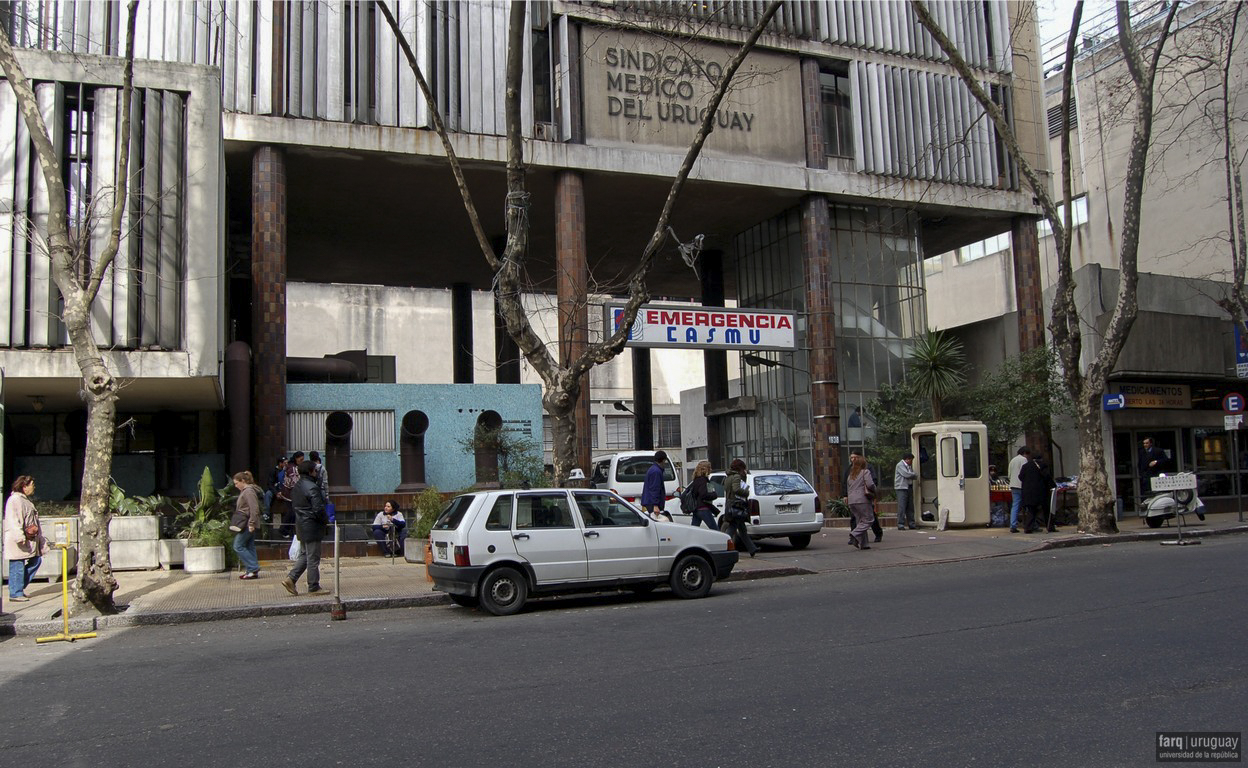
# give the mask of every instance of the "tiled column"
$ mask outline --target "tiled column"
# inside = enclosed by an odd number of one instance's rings
[[[254,399],[256,458],[262,467],[269,467],[274,458],[286,450],[286,180],[284,154],[279,148],[263,146],[254,151],[252,169],[252,285],[252,347],[254,355]]]
[[[802,201],[801,237],[806,283],[806,343],[810,358],[813,458],[815,476],[814,483],[821,499],[844,495],[844,490],[839,487],[842,474],[840,463],[839,387],[836,354],[836,330],[832,288],[832,243],[828,200],[821,195],[810,195]]]
[[[559,317],[559,344],[560,362],[565,364],[585,351],[588,337],[587,283],[588,279],[585,201],[583,176],[577,171],[561,171],[556,174],[555,187],[557,301]],[[588,374],[583,380],[575,415],[577,434],[577,466],[588,474],[591,460],[590,382]]]
[[[724,307],[725,301],[723,251],[702,251],[699,259],[702,305],[709,307]],[[717,403],[729,397],[728,383],[727,352],[723,350],[703,350],[705,394],[706,404]],[[720,416],[707,416],[706,420],[708,459],[714,468],[726,467],[728,459],[723,452]]]
[[[1012,222],[1011,232],[1020,354],[1042,347],[1045,343],[1045,328],[1037,224],[1037,218],[1033,216],[1016,216]],[[1029,431],[1026,436],[1027,445],[1044,451],[1046,455],[1050,453],[1051,437],[1051,423],[1046,420],[1036,431]]]

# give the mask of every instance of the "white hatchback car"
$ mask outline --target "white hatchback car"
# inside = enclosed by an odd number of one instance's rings
[[[749,490],[749,518],[746,524],[747,533],[754,539],[787,537],[794,548],[801,549],[808,545],[813,534],[822,530],[824,522],[821,503],[815,490],[801,474],[793,471],[760,469],[748,471],[745,484]],[[726,472],[713,472],[709,478],[710,487],[719,495],[714,502],[718,519],[724,511]]]
[[[429,532],[433,560],[428,569],[436,590],[445,592],[460,606],[477,606],[497,616],[519,612],[530,594],[626,588],[645,593],[666,582],[680,598],[706,597],[714,581],[729,576],[739,558],[727,534],[686,525],[649,520],[630,504],[610,491],[593,489],[486,490],[457,496],[449,502]]]

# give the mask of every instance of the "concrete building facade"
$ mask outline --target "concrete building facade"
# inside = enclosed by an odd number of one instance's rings
[[[477,248],[423,99],[392,32],[374,2],[142,3],[136,56],[147,88],[162,87],[166,115],[182,105],[187,118],[167,135],[186,150],[165,164],[187,190],[182,208],[156,221],[183,230],[159,241],[182,270],[178,333],[112,351],[136,391],[150,385],[167,400],[122,399],[122,411],[140,417],[168,411],[198,425],[198,449],[229,469],[267,467],[273,455],[308,445],[306,419],[339,413],[399,445],[408,413],[421,412],[449,441],[464,427],[441,396],[426,400],[408,385],[457,387],[455,410],[493,401],[484,411],[540,440],[536,393],[493,400],[495,388],[536,382],[495,318],[492,275]],[[789,312],[796,320],[795,344],[785,350],[633,351],[591,375],[591,395],[581,404],[581,454],[587,467],[595,419],[602,442],[620,441],[607,418],[633,411],[636,442],[656,443],[652,418],[681,415],[680,391],[705,385],[705,457],[801,469],[827,497],[838,492],[843,453],[869,436],[858,414],[877,386],[903,375],[908,342],[926,328],[923,258],[1008,229],[1035,211],[993,129],[906,4],[785,1],[733,86],[671,222],[672,236],[648,282],[655,300]],[[529,201],[531,301],[549,343],[573,347],[604,332],[595,305],[621,293],[721,70],[758,15],[757,3],[507,2],[389,3],[434,91],[490,237],[503,235],[503,88],[509,15],[524,12],[528,30],[522,98]],[[94,94],[96,136],[108,145],[107,90],[97,72],[118,72],[122,3],[25,2],[11,4],[5,30],[54,106],[78,92]],[[933,6],[1043,168],[1045,128],[1032,3],[950,2]],[[13,452],[13,469],[68,458],[58,440],[74,407],[75,372],[52,362],[67,354],[52,330],[0,339],[11,427],[31,437]],[[15,215],[30,161],[11,102],[0,102],[0,119],[14,137],[0,159],[16,181],[0,188]],[[11,263],[33,268],[7,283],[36,287],[26,318],[53,299],[35,253],[14,235]],[[371,492],[401,484],[361,457]],[[699,236],[699,271],[688,268],[674,246]],[[166,376],[148,374],[162,354],[193,363]],[[135,456],[169,454],[152,439]],[[449,474],[425,479],[446,488],[463,480]],[[47,381],[51,388],[37,414],[32,399]],[[147,286],[149,264],[131,261]],[[730,366],[742,394],[729,396]],[[233,394],[229,371],[247,386]]]

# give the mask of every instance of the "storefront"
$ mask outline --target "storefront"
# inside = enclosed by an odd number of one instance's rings
[[[1108,406],[1113,431],[1112,453],[1117,494],[1128,517],[1133,513],[1146,488],[1146,475],[1141,472],[1142,442],[1150,437],[1168,458],[1167,471],[1190,471],[1198,474],[1198,494],[1212,511],[1231,510],[1237,495],[1248,490],[1248,435],[1242,430],[1226,431],[1223,404],[1227,394],[1248,394],[1248,381],[1222,380],[1189,381],[1159,380],[1123,380],[1110,383],[1108,392],[1125,396],[1121,407]]]

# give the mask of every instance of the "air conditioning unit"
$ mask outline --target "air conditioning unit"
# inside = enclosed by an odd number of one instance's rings
[[[548,122],[536,122],[534,133],[536,140],[547,141],[558,141],[558,132],[556,124]]]

